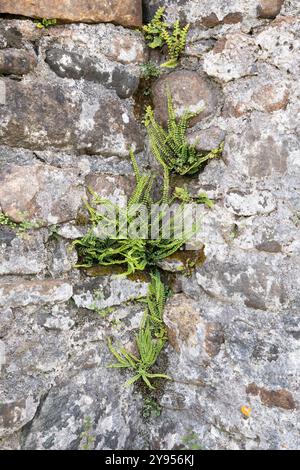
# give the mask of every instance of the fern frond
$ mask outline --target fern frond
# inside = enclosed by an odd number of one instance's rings
[[[187,136],[188,125],[191,119],[198,115],[200,111],[196,112],[185,111],[180,118],[176,118],[176,115],[170,91],[167,89],[167,102],[168,116],[167,129],[165,130],[155,119],[154,113],[151,107],[147,108],[145,120],[149,138],[151,150],[156,160],[164,167],[166,183],[168,186],[168,175],[165,169],[166,165],[170,173],[173,172],[183,175],[189,175],[194,174],[201,170],[206,162],[213,158],[219,157],[222,153],[223,147],[222,145],[218,148],[211,151],[206,154],[200,154],[196,149],[195,145],[189,143]]]

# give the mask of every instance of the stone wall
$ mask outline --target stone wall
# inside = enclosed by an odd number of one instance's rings
[[[128,146],[135,147],[141,168],[154,166],[141,120],[140,64],[165,58],[148,51],[141,33],[133,28],[141,23],[140,1],[109,1],[108,11],[100,11],[95,0],[95,10],[86,11],[85,1],[76,1],[76,9],[66,15],[61,2],[53,2],[53,17],[67,21],[48,29],[38,29],[30,17],[41,17],[44,1],[26,2],[0,1],[0,72],[0,210],[15,223],[28,228],[22,231],[10,225],[0,225],[0,449],[81,449],[86,420],[91,422],[92,449],[179,449],[190,432],[204,449],[299,449],[300,295],[300,125],[300,9],[298,0],[181,0],[143,1],[144,21],[148,21],[159,5],[165,5],[168,22],[178,18],[191,24],[186,50],[176,71],[167,71],[153,85],[153,100],[158,118],[166,119],[165,84],[170,85],[177,108],[206,106],[188,132],[201,150],[209,150],[225,140],[224,157],[210,163],[196,178],[187,180],[190,192],[205,191],[216,202],[214,209],[203,209],[202,239],[206,260],[190,277],[176,272],[171,276],[175,294],[169,301],[165,314],[170,340],[158,366],[175,380],[162,383],[154,393],[141,387],[123,388],[127,374],[106,368],[111,361],[106,338],[112,337],[130,346],[143,314],[144,306],[133,300],[146,293],[148,277],[131,280],[75,270],[77,258],[71,243],[85,232],[83,202],[91,185],[106,198],[130,193],[135,182],[128,156]],[[160,416],[147,417],[143,411],[149,395],[161,408]],[[102,317],[94,311],[95,302],[98,309],[111,308],[108,316]],[[243,406],[252,407],[249,418],[240,411]]]

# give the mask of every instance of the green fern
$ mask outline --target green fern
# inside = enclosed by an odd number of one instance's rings
[[[56,19],[52,19],[42,18],[43,19],[35,20],[36,27],[39,29],[47,29],[51,26],[55,26],[57,24],[57,20]]]
[[[143,30],[145,38],[148,42],[148,46],[153,49],[162,47],[164,43],[163,40],[163,33],[167,27],[167,24],[163,20],[165,9],[164,7],[160,7],[156,12],[153,18],[149,24],[143,26]]]
[[[198,204],[203,204],[207,206],[208,208],[212,209],[214,206],[214,201],[209,198],[206,193],[202,192],[203,193],[200,193],[195,197],[189,194],[188,190],[185,188],[176,187],[174,193],[174,200],[176,199],[181,201],[185,203],[190,203],[195,202]]]
[[[189,29],[189,25],[187,25],[181,29],[179,20],[177,20],[173,26],[173,31],[170,33],[166,28],[162,33],[163,38],[168,48],[168,57],[169,55],[168,61],[162,64],[161,67],[172,68],[176,67],[181,54],[184,50],[186,46],[186,42],[187,36]]]
[[[180,118],[176,118],[176,116],[170,92],[168,92],[168,121],[166,130],[156,121],[153,110],[150,106],[146,108],[146,113],[144,123],[147,128],[152,152],[157,161],[162,165],[167,167],[169,171],[183,175],[191,175],[199,172],[205,163],[209,160],[221,156],[223,149],[223,144],[209,152],[205,154],[199,153],[194,145],[189,143],[186,135],[190,119],[198,115],[200,110],[196,113],[192,113],[187,111]]]
[[[174,24],[169,26],[164,20],[165,7],[161,7],[156,12],[151,22],[147,25],[143,26],[143,31],[149,47],[154,49],[157,48],[161,48],[166,45],[168,50],[168,58],[167,62],[163,63],[161,67],[173,68],[177,66],[181,53],[185,50],[187,36],[189,29],[189,24],[182,28],[178,19]]]
[[[131,151],[131,158],[136,177],[136,187],[126,207],[120,207],[110,201],[100,197],[90,189],[93,199],[91,203],[85,201],[92,227],[85,236],[74,241],[80,261],[77,267],[88,268],[96,265],[107,266],[124,266],[124,276],[155,266],[167,257],[179,250],[196,232],[199,228],[194,228],[193,233],[189,233],[176,240],[174,236],[174,227],[176,220],[183,214],[180,206],[170,220],[171,229],[170,238],[165,240],[161,223],[166,213],[169,204],[174,199],[170,197],[169,170],[165,162],[161,160],[164,170],[164,180],[161,200],[155,201],[159,209],[155,217],[151,219],[151,210],[148,214],[143,233],[149,233],[147,238],[130,238],[124,237],[124,228],[131,225],[135,220],[137,207],[145,205],[149,210],[154,203],[152,192],[154,181],[154,175],[141,175],[133,153]],[[114,236],[104,239],[96,235],[95,230],[99,223],[105,229],[113,229]],[[112,218],[98,211],[99,206],[104,206],[116,214],[116,218]],[[159,231],[155,239],[150,239],[151,227],[154,222],[158,225]]]
[[[134,373],[133,377],[128,380],[125,385],[129,386],[141,379],[145,382],[148,387],[152,389],[154,388],[151,383],[151,379],[158,378],[170,379],[166,374],[151,373],[151,370],[157,361],[158,357],[165,345],[166,341],[166,328],[163,322],[163,313],[166,297],[166,292],[165,287],[161,281],[159,273],[157,271],[151,274],[151,282],[149,286],[147,300],[147,308],[139,332],[136,337],[136,344],[138,356],[130,352],[123,347],[116,349],[112,344],[111,340],[108,340],[108,346],[111,353],[115,358],[118,361],[108,367],[113,368],[123,368],[132,370]]]

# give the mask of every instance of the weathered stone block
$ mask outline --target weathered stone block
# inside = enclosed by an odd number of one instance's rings
[[[0,275],[15,274],[15,275],[26,274],[37,274],[46,268],[46,250],[43,242],[43,238],[40,233],[35,233],[31,235],[27,234],[22,236],[17,236],[13,231],[9,231],[13,238],[4,240],[1,236],[5,231],[5,227],[0,227]]]
[[[8,306],[15,307],[56,302],[63,302],[68,300],[71,298],[73,291],[72,286],[67,282],[60,280],[48,280],[40,281],[37,280],[33,281],[24,281],[17,284],[5,282],[0,282],[0,307]]]
[[[6,50],[0,50],[0,74],[7,75],[22,75],[27,74],[34,69],[37,63],[36,57],[32,54],[26,51],[22,50],[12,49]]]
[[[81,81],[77,83],[71,82],[61,79],[49,82],[42,79],[18,82],[9,80],[5,81],[6,93],[6,104],[0,107],[0,142],[9,146],[38,150],[44,150],[50,147],[74,151],[79,153],[128,156],[130,145],[140,150],[142,146],[141,131],[134,118],[128,103],[123,103],[116,95],[97,84]]]
[[[255,66],[257,50],[257,47],[253,39],[248,35],[240,33],[232,33],[218,40],[213,50],[205,54],[203,66],[205,72],[209,75],[221,81],[228,82],[232,80],[253,74],[255,74]]]
[[[282,6],[284,2],[284,0],[259,0],[259,4],[257,8],[257,14],[259,18],[274,19],[280,12]]]
[[[85,193],[77,176],[77,171],[72,169],[64,170],[59,169],[50,166],[37,164],[32,166],[11,166],[4,172],[0,176],[1,185],[0,190],[0,205],[5,214],[16,222],[29,221],[29,222],[36,221],[40,226],[51,225],[75,219],[78,209],[82,202],[82,198]]]
[[[206,262],[200,270],[199,268],[196,276],[199,284],[207,293],[219,301],[236,303],[253,309],[277,311],[284,307],[288,301],[285,287],[283,282],[284,278],[284,268],[280,264],[280,260],[269,258],[267,254],[257,253],[250,254],[235,249],[226,259],[222,259],[221,256],[217,256]]]
[[[143,297],[147,295],[148,283],[144,280],[132,280],[120,277],[106,275],[90,279],[84,283],[76,285],[73,298],[77,307],[80,307],[92,310],[96,309],[100,310],[112,307],[113,306],[120,305],[125,302]],[[98,270],[96,266],[95,271]]]
[[[153,97],[155,112],[160,121],[166,123],[168,118],[167,101],[167,92],[170,91],[176,112],[178,116],[182,115],[186,110],[193,112],[199,112],[199,115],[191,120],[192,125],[212,115],[216,110],[218,106],[220,98],[218,87],[204,76],[192,71],[183,70],[173,72],[158,80],[153,87]]]
[[[87,188],[91,188],[95,192],[102,197],[110,200],[115,203],[124,200],[124,198],[130,198],[135,188],[136,184],[135,176],[131,176],[113,175],[101,173],[94,173],[86,176],[86,184]]]
[[[46,61],[54,72],[60,77],[65,78],[69,78],[77,80],[82,79],[89,81],[100,83],[109,89],[114,89],[120,98],[127,98],[133,95],[137,89],[139,84],[139,78],[136,73],[133,73],[123,65],[118,65],[103,61],[95,56],[85,56],[79,53],[67,51],[59,48],[53,48],[46,51]],[[1,71],[1,63],[0,68]]]
[[[21,15],[34,18],[53,18],[64,21],[73,22],[84,22],[89,23],[108,22],[120,24],[127,26],[140,26],[142,22],[142,11],[141,0],[92,0],[88,2],[84,0],[72,0],[72,2],[65,0],[53,0],[50,2],[46,0],[24,0],[16,2],[13,0],[1,0],[0,7],[0,13],[4,13],[17,15]]]

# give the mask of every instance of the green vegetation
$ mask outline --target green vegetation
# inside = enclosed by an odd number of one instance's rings
[[[200,110],[196,113],[192,113],[187,111],[179,118],[176,117],[171,95],[169,91],[168,96],[168,121],[166,131],[155,119],[153,109],[149,105],[146,110],[145,123],[148,131],[152,153],[157,160],[170,171],[182,175],[192,175],[200,171],[206,162],[221,155],[223,150],[223,144],[206,154],[201,154],[197,151],[196,146],[189,143],[186,135],[189,122],[191,119],[199,114]]]
[[[158,78],[161,74],[161,72],[159,68],[155,63],[150,61],[149,63],[143,64],[140,66],[141,72],[141,78],[148,81],[154,78]]]
[[[43,19],[35,20],[36,27],[40,29],[48,28],[57,24],[57,20],[56,19],[52,19],[42,18]]]
[[[143,31],[149,47],[154,49],[166,46],[168,50],[168,61],[161,65],[161,67],[173,68],[177,66],[181,53],[185,50],[187,34],[189,29],[189,24],[182,28],[178,19],[173,25],[168,25],[164,20],[165,7],[161,7],[156,12],[151,22],[143,27]]]
[[[157,48],[161,48],[164,44],[163,33],[167,28],[168,26],[163,20],[165,8],[161,6],[156,12],[153,18],[149,24],[143,26],[143,30],[145,38],[148,42],[148,46],[153,49]]]
[[[199,441],[199,437],[197,433],[193,431],[189,431],[184,437],[183,435],[182,441],[183,449],[186,450],[202,450],[202,446],[201,446]]]
[[[162,408],[155,399],[154,399],[150,397],[144,399],[144,403],[142,411],[142,414],[143,418],[148,419],[159,417],[161,414]]]
[[[41,227],[41,223],[39,222],[33,222],[25,220],[19,223],[16,223],[2,212],[0,212],[0,226],[6,226],[11,229],[18,232],[19,233],[23,233],[30,230],[35,229],[37,229]]]
[[[124,228],[132,226],[136,223],[137,215],[137,209],[145,206],[150,209],[153,204],[167,204],[171,202],[169,183],[169,171],[166,165],[162,162],[164,170],[164,179],[162,195],[160,201],[153,201],[152,191],[155,178],[154,175],[141,175],[132,151],[131,153],[132,162],[136,177],[136,187],[126,207],[120,207],[108,200],[101,198],[92,191],[93,199],[91,204],[85,201],[92,227],[84,237],[75,241],[74,245],[78,251],[80,262],[77,266],[88,268],[96,265],[105,266],[123,266],[125,270],[124,275],[129,275],[139,271],[143,271],[148,267],[155,267],[158,263],[176,252],[197,232],[198,228],[193,226],[193,232],[176,239],[174,225],[176,218],[182,215],[183,206],[179,207],[171,219],[171,233],[168,239],[163,238],[163,228],[161,223],[157,224],[159,230],[155,239],[145,238],[124,238]],[[97,236],[94,229],[100,224],[105,229],[113,228],[114,236],[104,239]],[[148,212],[147,227],[139,227],[151,235],[151,211]],[[161,221],[165,214],[161,208],[155,217]],[[99,206],[105,207],[108,211],[104,214],[99,212]],[[118,217],[111,217],[111,213]]]
[[[164,324],[162,316],[166,299],[166,289],[160,278],[158,271],[151,274],[151,281],[147,298],[147,309],[144,315],[142,323],[139,332],[136,337],[136,347],[138,352],[138,356],[127,350],[123,347],[115,348],[112,344],[111,340],[108,341],[108,345],[111,352],[118,361],[110,366],[112,368],[125,368],[133,371],[134,375],[125,383],[128,386],[142,379],[150,389],[155,389],[151,382],[152,379],[159,378],[170,379],[164,374],[150,372],[156,363],[159,355],[164,347],[166,342],[166,328]]]
[[[81,438],[83,441],[82,446],[82,450],[91,450],[95,441],[95,437],[91,434],[92,428],[92,421],[90,417],[86,417],[84,421],[83,426],[83,431],[81,434]]]
[[[214,206],[214,201],[209,198],[208,197],[206,193],[199,193],[196,199],[197,203],[206,205],[208,208],[212,209]]]
[[[186,188],[176,187],[175,190],[174,194],[174,198],[179,200],[185,203],[190,203],[195,202],[198,204],[203,204],[207,206],[208,208],[212,209],[214,206],[214,201],[209,198],[206,193],[203,192],[198,194],[196,197],[191,196]]]

